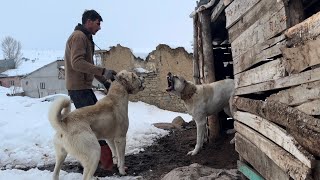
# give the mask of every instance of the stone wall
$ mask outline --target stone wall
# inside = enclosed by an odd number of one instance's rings
[[[109,51],[105,51],[102,53],[100,53],[102,58],[102,62],[105,67],[113,69],[117,71],[124,69],[131,71],[139,67],[145,69],[150,73],[144,73],[141,75],[145,76],[145,83],[146,87],[145,90],[130,98],[133,101],[142,101],[156,106],[162,109],[179,112],[185,112],[186,110],[184,106],[182,101],[174,95],[168,93],[164,90],[167,88],[167,83],[166,76],[168,72],[172,72],[174,74],[183,76],[186,80],[193,81],[193,71],[192,54],[187,52],[184,48],[181,47],[173,49],[166,45],[160,44],[155,48],[157,49],[148,54],[145,60],[134,56],[132,52],[129,48],[119,45],[112,47]]]
[[[158,74],[154,73],[146,73],[148,74],[143,74],[141,75],[145,77],[145,87],[144,91],[142,91],[135,95],[131,95],[130,97],[130,101],[141,101],[149,104],[154,105],[162,109],[178,112],[186,112],[186,109],[184,105],[183,101],[176,96],[172,94],[170,94],[164,90],[167,87],[161,88],[163,87],[159,87],[159,82],[160,78]]]

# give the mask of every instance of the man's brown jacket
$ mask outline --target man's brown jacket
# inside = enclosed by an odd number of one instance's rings
[[[65,72],[66,88],[69,90],[77,90],[90,89],[92,88],[92,84],[94,77],[102,83],[107,82],[103,75],[105,69],[94,65],[93,57],[94,49],[94,44],[92,40],[92,35],[86,35],[83,31],[79,30],[75,30],[70,36],[68,40],[67,40],[64,59],[65,59]]]

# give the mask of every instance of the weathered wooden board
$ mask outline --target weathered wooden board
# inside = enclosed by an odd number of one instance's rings
[[[250,49],[255,45],[263,42],[282,33],[283,31],[287,29],[286,20],[286,14],[285,9],[283,3],[276,3],[274,7],[278,10],[274,13],[270,13],[269,11],[253,24],[242,33],[231,43],[232,49],[232,54],[233,58],[235,58],[241,55]]]
[[[226,7],[231,3],[234,1],[232,0],[223,0],[224,4],[225,8]]]
[[[237,161],[237,166],[239,171],[247,177],[248,179],[253,180],[264,180],[264,178],[256,171],[250,167],[246,164],[240,161]]]
[[[297,141],[303,147],[308,151],[315,156],[320,156],[320,151],[319,147],[320,141],[320,120],[304,113],[295,108],[293,108],[285,104],[274,101],[264,101],[254,100],[246,98],[236,96],[233,100],[233,104],[237,109],[251,113],[273,122],[281,125],[285,127],[289,134],[293,136]]]
[[[264,60],[268,60],[272,59],[276,56],[280,55],[282,52],[281,53],[280,48],[285,46],[285,41],[283,40],[282,42],[282,40],[271,46],[267,47],[265,45],[261,47],[264,47],[261,51],[257,53],[256,59],[254,63],[250,66],[257,64],[258,62],[262,62]],[[281,36],[281,37],[278,38],[278,37],[274,39],[280,39],[283,37]]]
[[[236,150],[242,158],[255,168],[264,178],[272,180],[280,179],[283,180],[290,180],[289,176],[264,153],[256,146],[242,135],[238,133],[237,132],[235,136],[236,140],[235,147]]]
[[[248,94],[253,93],[262,92],[264,91],[276,89],[289,87],[294,86],[305,83],[313,82],[319,80],[320,80],[320,68],[315,68],[317,69],[314,69],[297,74],[293,74],[276,80],[272,80],[265,82],[244,87],[239,87],[235,90],[235,94],[238,95]]]
[[[288,45],[291,46],[299,44],[302,42],[305,42],[306,40],[313,39],[319,35],[320,33],[320,12],[319,12],[315,14],[302,22],[290,28],[285,32],[285,36],[287,37],[288,41]]]
[[[319,93],[320,95],[320,81],[316,81],[314,82],[302,84],[300,85],[289,89],[283,90],[275,94],[273,94],[267,98],[267,101],[276,101],[287,104],[291,106],[295,106],[300,105],[307,102],[320,98]]]
[[[265,14],[269,13],[271,14],[277,12],[278,10],[279,9],[273,7],[278,3],[277,0],[262,0],[258,2],[257,3],[257,4],[250,9],[242,18],[230,27],[228,29],[229,38],[229,42],[232,42],[242,33],[257,21]]]
[[[294,157],[289,153],[283,149],[255,131],[248,127],[237,121],[235,121],[234,125],[236,130],[240,134],[246,139],[247,139],[264,153],[277,165],[285,172],[291,177],[294,179],[311,179],[311,169],[306,166],[297,159]],[[236,138],[236,147],[238,143],[239,145],[238,136],[239,136],[237,133]]]
[[[257,63],[266,61],[275,60],[272,58],[279,55],[282,53],[280,49],[280,48],[285,47],[285,39],[284,35],[280,35],[282,36],[275,37],[264,42],[259,44],[254,45],[251,49],[239,56],[233,59],[234,67],[234,74],[237,74],[244,71],[248,69]]]
[[[218,4],[214,7],[211,15],[211,22],[213,22],[218,18],[221,13],[225,9],[224,0],[219,0]]]
[[[285,68],[280,58],[276,60],[272,61],[264,64],[255,68],[235,75],[234,77],[235,83],[235,87],[241,87],[259,83],[274,79],[278,79],[285,76]]]
[[[314,168],[316,162],[315,158],[302,147],[300,146],[296,140],[283,129],[271,122],[256,115],[251,114],[246,112],[236,111],[233,118],[244,124],[257,131],[290,153],[299,160],[305,165],[310,168]]]
[[[244,15],[256,4],[261,0],[235,0],[226,8],[225,12],[226,14],[226,28],[228,28],[234,24],[236,22]]]
[[[318,37],[314,40],[309,40],[302,45],[290,48],[283,47],[281,50],[285,60],[286,60],[286,69],[289,74],[294,74],[299,73],[304,70],[312,66],[320,64],[320,37]]]
[[[320,115],[320,99],[316,99],[318,100],[312,100],[314,101],[307,102],[296,107],[299,110],[309,115]]]

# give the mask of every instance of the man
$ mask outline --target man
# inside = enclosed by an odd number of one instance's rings
[[[94,35],[101,29],[100,24],[103,21],[100,15],[94,10],[85,10],[82,16],[82,24],[78,24],[75,28],[74,32],[70,36],[67,41],[65,51],[65,63],[66,85],[69,95],[74,104],[76,108],[80,108],[86,106],[93,105],[98,101],[92,89],[92,83],[94,78],[95,78],[104,85],[107,90],[110,86],[109,80],[113,80],[113,76],[117,74],[114,70],[110,70],[94,65],[93,57],[94,53],[94,44],[92,36]],[[102,168],[108,170],[112,170],[113,163],[112,160],[112,154],[110,148],[104,140],[100,140],[99,143],[101,147],[101,154],[100,161]]]

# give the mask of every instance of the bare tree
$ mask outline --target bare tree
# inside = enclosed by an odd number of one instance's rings
[[[6,36],[2,41],[1,48],[2,46],[3,56],[6,59],[13,60],[15,64],[15,68],[16,68],[21,64],[22,58],[21,60],[22,55],[21,50],[21,43],[10,36]]]

